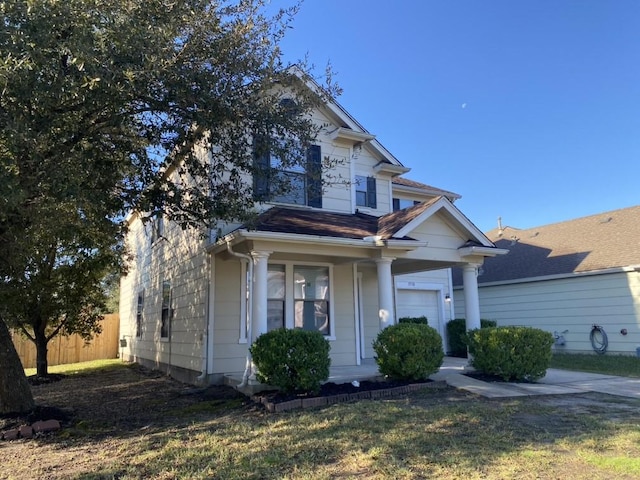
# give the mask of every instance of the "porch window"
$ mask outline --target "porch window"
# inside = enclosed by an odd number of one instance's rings
[[[294,266],[294,327],[314,331],[319,331],[325,335],[330,335],[329,320],[329,267],[302,266]]]
[[[375,177],[367,177],[359,175],[356,175],[355,179],[356,199],[356,206],[366,207],[376,209],[377,205],[376,180]]]
[[[161,338],[169,338],[170,333],[171,313],[171,283],[168,281],[163,281],[162,286],[162,297],[161,320],[161,330],[160,334]]]
[[[286,293],[285,282],[285,265],[268,265],[267,296],[267,331],[285,327],[285,297]]]

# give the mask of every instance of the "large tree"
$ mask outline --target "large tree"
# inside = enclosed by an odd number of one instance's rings
[[[123,234],[119,223],[126,211],[134,208],[150,216],[159,211],[184,227],[211,227],[211,221],[240,218],[254,205],[248,176],[254,174],[252,137],[278,138],[269,147],[286,165],[303,161],[301,150],[318,132],[308,112],[329,89],[307,90],[299,80],[309,73],[300,65],[294,76],[282,61],[278,44],[297,7],[268,13],[263,1],[159,0],[31,0],[0,3],[3,20],[0,41],[0,298],[4,303],[1,320],[20,328],[37,342],[46,342],[40,354],[46,354],[46,343],[54,332],[91,334],[104,299],[96,292],[96,278],[110,266]],[[295,99],[293,116],[291,101],[283,102],[283,92]],[[46,359],[37,364],[46,369]]]

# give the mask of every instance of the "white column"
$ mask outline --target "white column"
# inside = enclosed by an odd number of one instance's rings
[[[466,331],[481,328],[477,275],[478,271],[478,266],[474,264],[468,264],[463,267],[463,284],[465,304]]]
[[[379,311],[380,331],[394,323],[393,283],[391,269],[391,265],[394,259],[385,257],[376,260],[378,283],[379,305]]]
[[[252,336],[250,340],[251,344],[260,335],[267,332],[267,304],[268,294],[267,290],[268,274],[268,259],[271,252],[257,251],[252,251],[251,254],[254,263],[253,282],[253,296],[252,301],[253,305],[252,320]]]

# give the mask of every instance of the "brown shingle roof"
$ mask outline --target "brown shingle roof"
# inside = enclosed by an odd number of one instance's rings
[[[486,234],[500,248],[509,249],[509,254],[500,257],[487,258],[482,268],[483,272],[478,278],[479,283],[484,283],[551,275],[593,271],[610,268],[631,266],[640,264],[640,206],[636,206],[524,230],[506,226],[502,231],[495,229]]]
[[[432,203],[438,199],[436,199],[413,206],[409,208],[378,217],[358,212],[351,214],[329,212],[318,210],[313,210],[279,207],[274,207],[258,216],[254,222],[244,226],[244,228],[259,231],[356,239],[379,235],[383,239],[389,239],[399,230],[421,213]],[[411,240],[408,236],[404,240]]]
[[[438,201],[441,197],[436,197],[429,201],[420,203],[404,209],[387,214],[379,218],[378,225],[378,235],[380,235],[384,238],[388,238],[392,236],[407,224],[426,210],[429,206]]]
[[[456,199],[460,198],[460,195],[456,193],[428,185],[423,183],[408,179],[404,177],[397,176],[392,178],[392,184],[399,185],[414,188],[427,191],[427,193],[440,195],[446,197],[450,199]]]

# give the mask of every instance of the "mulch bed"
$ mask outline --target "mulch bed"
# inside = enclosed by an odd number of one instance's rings
[[[310,408],[357,400],[387,398],[408,393],[420,389],[439,386],[445,383],[427,379],[419,381],[361,381],[358,386],[348,383],[338,384],[330,382],[322,385],[320,391],[316,393],[302,392],[285,393],[280,391],[263,391],[251,397],[254,401],[263,405],[269,412],[279,412],[301,408]]]
[[[302,392],[285,393],[277,390],[260,392],[258,396],[267,398],[271,403],[280,403],[302,398],[309,398],[326,397],[343,394],[348,394],[400,387],[412,384],[431,383],[433,380],[424,380],[420,381],[360,381],[358,388],[351,383],[342,383],[338,384],[331,382],[326,383],[322,385],[320,391],[316,393]]]

